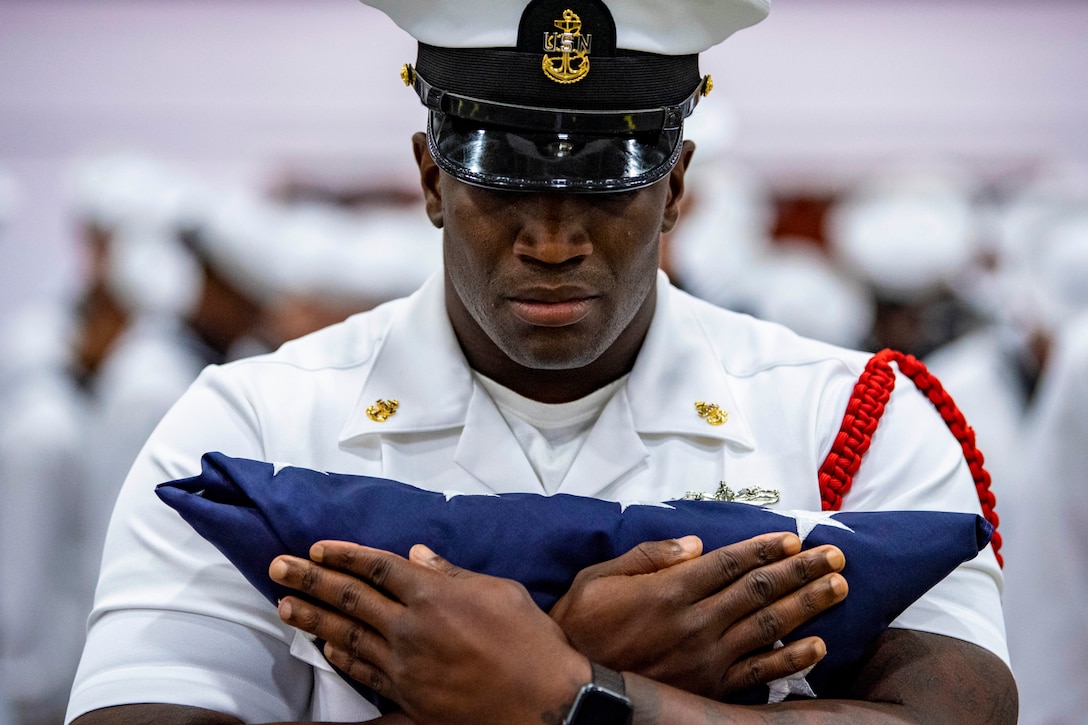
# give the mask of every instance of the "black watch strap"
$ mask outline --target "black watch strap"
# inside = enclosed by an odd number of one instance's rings
[[[632,722],[633,710],[632,703],[626,695],[624,681],[621,674],[591,662],[592,681],[581,688],[563,725],[628,725]]]
[[[591,662],[592,680],[593,684],[599,687],[625,697],[625,685],[624,680],[621,674],[596,663]]]

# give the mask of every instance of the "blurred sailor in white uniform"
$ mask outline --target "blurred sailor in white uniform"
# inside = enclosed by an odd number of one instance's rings
[[[1036,396],[1023,421],[1022,444],[1017,450],[1013,479],[1003,500],[1007,548],[1005,601],[1010,651],[1021,694],[1021,722],[1055,724],[1082,722],[1088,707],[1088,691],[1082,681],[1088,665],[1088,533],[1088,354],[1088,212],[1088,207],[1058,221],[1041,237],[1034,260],[1035,290],[1050,341]]]
[[[170,214],[117,228],[106,258],[105,287],[124,312],[128,325],[116,338],[89,385],[94,402],[94,423],[89,432],[90,445],[88,493],[89,555],[93,557],[92,576],[97,570],[97,557],[116,495],[140,447],[165,413],[208,364],[226,361],[232,346],[255,328],[269,291],[261,268],[275,251],[266,247],[258,256],[251,246],[270,236],[275,224],[272,208],[247,194],[220,196],[216,206],[209,201],[212,191],[179,174],[165,173],[154,180],[159,196],[175,200]]]
[[[974,269],[956,289],[988,322],[932,352],[925,360],[931,371],[939,377],[975,429],[980,450],[984,453],[999,502],[1010,487],[1021,485],[1019,465],[1028,452],[1023,441],[1025,421],[1033,404],[1056,332],[1086,304],[1088,268],[1086,261],[1085,211],[1088,207],[1088,175],[1074,175],[1068,166],[1041,174],[990,215],[991,233],[984,236],[987,266]],[[1004,517],[1010,521],[1019,511],[1003,504]]]
[[[781,324],[804,336],[844,347],[863,348],[867,342],[875,317],[875,299],[866,285],[833,263],[826,253],[810,241],[799,238],[778,240],[750,269],[747,299],[744,308],[756,317]]]
[[[690,189],[684,199],[683,213],[674,231],[663,237],[661,266],[677,285],[696,296],[728,309],[747,311],[751,291],[751,269],[767,252],[770,244],[773,209],[766,190],[753,174],[729,155],[736,130],[736,118],[726,106],[699,110],[706,115],[692,114],[685,132],[696,144],[698,149],[689,169]]]
[[[959,169],[936,161],[884,168],[857,185],[831,209],[826,222],[826,234],[831,255],[843,267],[870,285],[877,300],[876,317],[868,349],[889,347],[921,357],[974,324],[967,306],[959,303],[950,290],[973,256],[977,242],[978,222],[971,179]]]
[[[79,552],[78,491],[85,477],[83,472],[86,401],[71,372],[74,321],[62,300],[30,300],[0,319],[0,499],[0,545],[7,554],[0,569],[9,585],[0,588],[0,724],[27,720],[54,721],[61,717],[82,641],[84,611],[90,596],[74,584],[83,573],[75,552]],[[14,181],[0,179],[0,238],[17,199]]]
[[[260,327],[258,343],[268,350],[276,349],[280,344],[343,320],[353,314],[366,311],[382,303],[411,293],[441,267],[441,234],[427,221],[420,198],[417,205],[400,204],[367,205],[355,211],[326,205],[305,205],[284,214],[274,245],[277,250],[280,270],[274,274],[279,292],[266,310]]]

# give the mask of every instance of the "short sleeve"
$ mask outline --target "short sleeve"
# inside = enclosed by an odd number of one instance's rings
[[[895,389],[854,480],[853,487],[843,501],[843,510],[940,510],[981,514],[981,508],[970,471],[959,443],[928,399],[920,393],[909,378],[897,372]],[[891,626],[920,630],[965,640],[988,649],[1008,664],[1009,660],[1001,602],[1003,576],[991,547],[987,546],[976,558],[963,564],[903,613]]]

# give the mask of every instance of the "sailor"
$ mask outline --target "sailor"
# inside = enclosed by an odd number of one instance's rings
[[[273,608],[223,556],[156,497],[155,484],[196,474],[205,451],[319,470],[387,477],[437,492],[575,494],[618,502],[665,502],[700,490],[761,488],[764,503],[785,510],[822,508],[817,472],[839,434],[845,408],[870,355],[802,338],[781,327],[716,307],[675,289],[658,269],[660,234],[675,227],[694,145],[683,138],[684,121],[713,86],[699,69],[699,53],[768,14],[761,0],[374,1],[420,44],[401,77],[429,110],[426,130],[412,137],[428,219],[442,229],[443,267],[414,293],[282,346],[276,353],[207,369],[158,426],[127,476],[112,520],[89,635],[67,716],[83,725],[105,722],[381,721],[389,723],[626,723],[743,722],[775,717],[1004,723],[1015,721],[1016,697],[1004,642],[997,557],[989,546],[914,603],[873,644],[856,679],[841,682],[841,699],[805,700],[803,674],[828,652],[819,637],[776,646],[783,635],[844,599],[849,586],[842,552],[832,546],[801,550],[797,534],[776,532],[708,552],[692,537],[651,542],[582,572],[548,616],[515,581],[465,573],[418,546],[410,559],[344,542],[313,549],[314,560],[278,557],[268,576],[297,592]],[[982,511],[962,449],[928,399],[901,375],[843,508]],[[766,693],[764,704],[752,708],[723,702],[753,684]],[[450,533],[480,537],[494,521]],[[349,680],[386,698],[376,703],[359,693]]]

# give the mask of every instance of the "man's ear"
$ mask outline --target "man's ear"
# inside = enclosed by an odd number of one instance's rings
[[[441,171],[434,161],[429,151],[426,134],[422,132],[416,132],[412,137],[413,150],[419,170],[422,190],[424,194],[426,212],[430,220],[435,227],[441,229],[444,223],[440,185]]]
[[[685,175],[695,151],[695,143],[689,140],[684,140],[680,158],[671,171],[668,179],[669,191],[664,212],[661,229],[662,233],[668,233],[674,228],[679,218],[680,208],[680,203],[683,197],[685,189]]]

